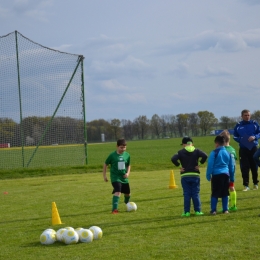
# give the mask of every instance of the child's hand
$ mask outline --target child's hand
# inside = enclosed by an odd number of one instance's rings
[[[130,173],[127,173],[123,175],[123,178],[128,178],[129,174]]]
[[[181,173],[185,171],[185,169],[181,167],[180,170]]]
[[[104,177],[104,181],[107,182],[108,182],[108,181],[107,177]]]

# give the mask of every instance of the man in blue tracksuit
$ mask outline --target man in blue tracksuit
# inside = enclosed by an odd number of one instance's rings
[[[249,110],[243,110],[241,113],[242,121],[236,124],[233,137],[235,141],[239,143],[239,147],[240,167],[242,175],[244,188],[243,191],[249,191],[249,174],[250,170],[251,170],[254,187],[253,189],[258,190],[258,168],[253,156],[257,150],[258,142],[259,137],[260,139],[260,128],[258,124],[255,120],[250,120],[251,115]]]

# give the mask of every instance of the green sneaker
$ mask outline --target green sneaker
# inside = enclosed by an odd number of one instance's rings
[[[204,214],[205,213],[196,211],[195,214],[195,216],[199,216],[204,215]]]
[[[235,206],[231,206],[229,209],[229,211],[237,211],[237,207]]]
[[[190,212],[185,212],[187,213],[184,213],[180,216],[185,217],[190,217]]]

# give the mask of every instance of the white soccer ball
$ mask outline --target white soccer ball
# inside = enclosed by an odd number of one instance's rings
[[[78,234],[75,230],[71,230],[67,229],[63,232],[62,237],[62,242],[63,242],[68,245],[70,244],[74,244],[78,242],[79,238]]]
[[[101,239],[103,235],[102,229],[100,227],[96,226],[93,226],[88,229],[93,233],[93,238],[94,240]]]
[[[62,234],[68,229],[62,228],[58,230],[57,229],[56,235],[57,241],[58,241],[62,242]]]
[[[93,241],[93,235],[92,231],[88,229],[83,229],[83,228],[79,230],[78,233],[79,237],[79,241],[85,243],[89,243]]]
[[[72,231],[76,230],[72,227],[63,227],[68,230],[74,230]]]
[[[43,231],[44,232],[49,231],[55,233],[57,232],[53,229],[50,228]]]
[[[47,231],[45,230],[40,236],[40,240],[41,244],[48,245],[53,244],[56,240],[56,232],[50,231],[52,230],[47,230]]]
[[[126,205],[126,208],[128,212],[136,211],[137,210],[137,206],[136,203],[132,202],[128,202]]]

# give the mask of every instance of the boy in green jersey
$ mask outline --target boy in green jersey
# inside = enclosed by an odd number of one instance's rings
[[[227,151],[230,153],[234,163],[234,168],[235,166],[235,160],[237,160],[236,152],[234,148],[231,146],[230,145],[230,134],[228,130],[225,130],[221,132],[220,135],[224,137],[225,144],[224,145]],[[229,211],[235,211],[237,210],[237,206],[236,198],[237,200],[236,193],[234,185],[234,182],[230,182],[229,188],[230,194],[231,203],[231,207],[229,207]],[[234,175],[235,173],[235,168],[234,170]]]
[[[112,213],[117,215],[118,211],[118,206],[121,193],[124,193],[124,201],[126,205],[130,199],[130,189],[129,182],[128,178],[130,173],[130,155],[126,151],[126,143],[125,139],[119,139],[117,142],[117,149],[109,155],[105,161],[103,168],[103,177],[105,182],[109,182],[108,181],[106,174],[108,166],[110,165],[110,177],[113,188],[112,209]]]

